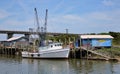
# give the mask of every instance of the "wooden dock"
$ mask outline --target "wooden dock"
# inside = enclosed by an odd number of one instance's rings
[[[113,58],[102,53],[97,52],[91,49],[88,49],[84,47],[81,47],[77,48],[71,49],[70,58],[77,58],[91,60],[100,60],[113,61],[118,61],[118,59],[117,58]]]
[[[82,47],[79,49],[82,49],[93,54],[95,54],[104,58],[109,59],[110,59],[110,57],[105,55],[106,54],[99,53],[95,51],[86,49],[87,48]]]
[[[95,51],[90,49],[88,51],[88,49],[84,47],[81,47],[77,48],[71,49],[70,53],[69,58],[73,58],[77,59],[75,58],[81,59],[94,60],[108,60],[106,61],[111,60],[109,61],[113,60],[118,61],[118,59],[116,58],[112,58],[109,56],[105,55],[101,53],[99,53]],[[17,55],[15,54],[20,55],[21,53],[22,50],[23,52],[24,48],[20,48],[6,47],[0,47],[0,54],[11,55]],[[30,48],[28,48],[24,50],[28,50]],[[119,59],[119,61],[120,61],[120,60]]]
[[[17,55],[15,54],[20,55],[20,51],[22,51],[22,49],[10,47],[1,47],[0,50],[0,54],[11,55]]]

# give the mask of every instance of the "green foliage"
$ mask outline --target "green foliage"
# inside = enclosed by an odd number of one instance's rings
[[[109,33],[98,33],[101,35],[109,35]]]
[[[114,37],[113,42],[115,45],[120,45],[120,32],[109,32],[110,35]]]
[[[51,36],[48,37],[48,40],[51,40],[55,42],[63,42],[65,44],[69,44],[70,41],[74,42],[77,37],[78,39],[78,35],[75,35],[65,34],[63,35]]]
[[[113,38],[114,36],[113,40],[113,44],[116,45],[120,45],[120,32],[110,32],[108,33],[98,33],[101,35],[111,35]]]
[[[109,55],[110,56],[116,57],[114,56],[120,56],[120,48],[104,48],[96,51],[102,53]]]
[[[51,36],[50,35],[47,39],[57,42],[63,42],[65,44],[66,43],[67,45],[70,41],[74,42],[77,37],[78,39],[78,35],[75,35],[65,34],[63,35]],[[108,33],[98,33],[101,35],[110,35],[114,37],[113,40],[113,45],[120,45],[120,32],[110,32]],[[95,33],[91,33],[90,35],[97,35]]]
[[[92,35],[111,35],[113,38],[114,36],[113,41],[113,45],[120,45],[120,32],[111,32],[107,33],[103,32],[104,33],[97,33],[99,34],[91,33],[89,34]]]

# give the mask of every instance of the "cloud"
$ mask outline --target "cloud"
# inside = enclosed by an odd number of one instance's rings
[[[120,20],[119,22],[120,18],[120,10],[114,10],[110,11],[95,11],[94,13],[94,11],[90,13],[84,14],[80,16],[81,15],[72,14],[60,15],[49,17],[51,19],[48,19],[48,27],[49,31],[58,31],[63,32],[65,29],[66,28],[70,29],[71,31],[76,33],[79,32],[77,33],[83,32],[83,33],[87,32],[85,33],[90,32],[94,32],[96,33],[101,32],[116,31],[114,30],[120,31],[119,29],[120,25],[119,26]],[[54,30],[51,29],[55,28],[54,29]]]
[[[89,13],[89,11],[84,12],[84,6],[83,9],[84,13],[81,14],[81,11],[79,11],[79,6],[77,6],[81,4],[74,2],[71,1],[66,4],[64,0],[60,1],[56,1],[55,4],[52,5],[52,8],[50,11],[50,15],[48,15],[48,31],[50,31],[57,32],[55,31],[61,32],[65,31],[66,28],[70,29],[70,31],[75,33],[84,32],[99,32],[107,29],[108,30],[116,30],[120,31],[118,28],[119,27],[120,19],[120,10],[116,10],[119,8],[114,4],[116,3],[120,3],[115,1],[114,2],[111,0],[102,0],[102,4],[104,4],[106,6],[113,6],[113,5],[118,8],[116,8],[112,7],[108,8],[104,11],[105,10],[100,11],[99,9],[98,12],[95,8],[95,10],[92,10],[89,8],[87,8],[91,10]],[[33,2],[31,2],[29,3],[33,5],[29,5],[28,2],[17,0],[17,2],[15,2],[18,6],[21,10],[15,10],[17,7],[13,9],[13,6],[17,5],[15,4],[13,4],[9,10],[9,12],[8,12],[1,10],[0,11],[0,19],[6,18],[8,19],[4,19],[1,23],[0,21],[0,29],[11,29],[24,30],[28,30],[29,28],[36,27],[36,25],[34,25],[34,22],[36,22],[34,18],[34,14],[31,10],[33,6],[38,6],[31,3]],[[39,20],[41,18],[40,25],[41,26],[43,26],[44,18],[42,18],[40,16]],[[50,1],[42,1],[44,5],[48,3],[48,5]],[[53,8],[53,12],[51,14],[51,12]],[[38,12],[40,13],[42,10]],[[38,0],[37,3],[39,2]],[[10,9],[12,8],[13,10]],[[42,16],[41,13],[40,15]],[[50,8],[47,9],[50,9],[51,7]],[[7,8],[6,10],[8,10]],[[36,1],[35,2],[36,4]],[[9,16],[11,17],[8,17]]]
[[[63,18],[68,20],[71,21],[71,20],[76,21],[85,21],[78,15],[66,15],[64,16],[63,17]]]
[[[35,28],[34,22],[33,19],[24,20],[24,22],[22,19],[22,21],[15,19],[11,19],[7,20],[1,23],[0,28],[0,29],[11,30],[28,30],[30,28]]]
[[[68,14],[64,15],[60,15],[56,17],[55,16],[49,20],[50,19],[47,19],[51,22],[58,22],[61,23],[59,22],[69,24],[72,22],[76,23],[79,22],[84,22],[85,20],[78,15],[72,14]]]
[[[0,10],[0,19],[3,19],[9,16],[9,13],[3,10]]]
[[[102,3],[103,5],[108,6],[113,6],[114,4],[114,2],[110,0],[103,0]]]
[[[102,21],[100,20],[108,21],[112,20],[112,18],[109,12],[109,15],[108,12],[93,12],[91,13],[90,13],[84,16],[87,18],[85,19],[89,18],[89,20],[93,19],[94,20],[99,20]]]
[[[66,28],[70,29],[72,31],[74,30],[72,29],[79,28],[80,24],[87,21],[84,20],[86,19],[84,19],[78,15],[72,14],[65,14],[67,15],[62,15],[52,16],[48,18],[48,30],[50,31],[54,31],[52,32],[56,31],[60,32],[64,32]],[[49,20],[49,18],[50,18],[50,19]]]
[[[56,7],[55,5],[54,11],[56,11],[60,9],[61,8],[62,8],[63,3],[64,5],[64,0],[60,0],[60,1],[57,5]]]
[[[120,10],[114,10],[110,11],[106,11],[96,12],[92,12],[88,14],[83,16],[84,19],[86,19],[86,23],[81,23],[87,25],[86,27],[89,27],[89,30],[92,30],[94,32],[101,32],[116,31],[120,31],[119,29],[120,25],[119,26],[120,20],[119,22],[120,18],[119,15],[120,17]]]
[[[19,5],[26,14],[29,14],[28,10],[27,12],[28,8],[27,4],[25,4],[25,2],[21,0],[17,0],[18,5]]]

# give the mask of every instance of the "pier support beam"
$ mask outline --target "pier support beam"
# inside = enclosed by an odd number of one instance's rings
[[[29,40],[29,38],[30,34],[24,34],[27,39]]]
[[[13,38],[13,33],[8,33],[7,35],[7,39],[11,38],[12,36]]]

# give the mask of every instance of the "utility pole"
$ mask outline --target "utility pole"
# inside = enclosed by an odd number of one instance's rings
[[[68,29],[66,29],[66,34],[68,34]]]

